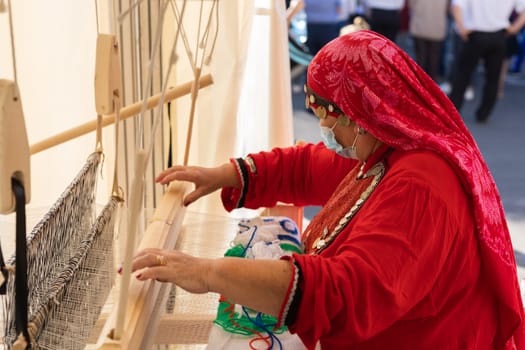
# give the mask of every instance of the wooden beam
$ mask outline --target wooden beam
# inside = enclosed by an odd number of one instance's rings
[[[63,132],[31,145],[30,150],[31,155],[33,155],[47,149],[58,145],[83,135],[96,130],[97,126],[97,119],[91,121],[71,129]],[[191,93],[193,81],[190,81],[168,90],[163,101],[166,103],[180,97]],[[143,103],[144,102],[140,101],[120,109],[120,119],[124,120],[139,114]],[[147,106],[148,110],[157,107],[160,101],[161,94],[160,93],[147,99]],[[213,84],[211,73],[200,77],[198,87],[203,88]],[[113,123],[115,119],[114,114],[102,116],[102,125],[104,127]]]

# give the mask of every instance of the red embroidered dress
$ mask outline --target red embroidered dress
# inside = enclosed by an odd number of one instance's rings
[[[296,269],[288,297],[284,300],[281,317],[311,350],[320,341],[322,349],[519,349],[523,348],[523,313],[513,252],[498,191],[475,143],[452,104],[427,75],[399,48],[373,32],[361,31],[335,39],[319,52],[309,66],[308,85],[313,92],[337,105],[347,116],[387,145],[369,158],[361,172],[372,176],[356,179],[360,164],[340,157],[320,144],[278,149],[251,155],[244,161],[235,161],[244,186],[240,189],[224,188],[222,194],[225,208],[271,206],[280,201],[303,205],[324,205],[322,210],[306,229],[303,238],[308,254],[294,256],[291,262]],[[384,166],[384,175],[377,172],[377,164]],[[355,206],[364,193],[365,201]]]

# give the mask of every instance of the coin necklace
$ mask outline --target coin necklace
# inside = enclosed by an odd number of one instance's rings
[[[340,220],[336,227],[330,233],[327,227],[324,228],[322,235],[315,240],[312,246],[312,254],[318,254],[330,244],[333,242],[338,235],[358,211],[366,201],[382,179],[385,173],[385,165],[381,162],[379,162],[371,168],[364,176],[365,177],[374,176],[374,178],[368,187],[364,190],[351,208]],[[363,177],[361,170],[357,177]]]

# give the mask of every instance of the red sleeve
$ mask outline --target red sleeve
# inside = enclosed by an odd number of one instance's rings
[[[241,202],[245,208],[273,207],[277,202],[291,203],[298,206],[313,205],[323,205],[328,199],[339,183],[352,167],[356,165],[357,161],[341,157],[332,151],[327,149],[321,142],[317,144],[309,144],[285,148],[276,148],[271,151],[250,154],[245,162],[248,173],[246,196],[242,200],[238,199],[242,194],[242,189],[224,188],[221,194],[222,201],[227,210],[233,210]]]
[[[312,346],[320,339],[329,338],[328,343],[333,344],[365,341],[383,331],[400,319],[429,293],[451,250],[458,232],[472,230],[472,218],[462,228],[454,212],[465,213],[466,199],[458,181],[452,175],[434,170],[436,178],[453,181],[452,194],[441,194],[426,182],[411,178],[414,174],[406,176],[385,178],[358,213],[332,244],[319,256],[293,255],[302,272],[304,287],[295,323],[289,326],[290,330],[299,335],[307,347]],[[465,251],[465,256],[477,253]]]
[[[243,205],[245,194],[248,184],[245,182],[248,181],[248,170],[247,165],[243,159],[233,159],[233,158],[229,161],[234,165],[240,186],[240,188],[230,187],[223,188],[221,192],[221,198],[224,208],[229,212],[236,208],[241,208]],[[244,170],[240,167],[243,165]]]

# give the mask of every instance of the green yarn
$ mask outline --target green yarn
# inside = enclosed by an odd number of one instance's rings
[[[301,249],[295,245],[294,244],[284,243],[279,243],[280,246],[283,251],[292,252],[294,252],[298,254],[302,254],[303,253]]]
[[[279,327],[271,326],[277,324],[277,318],[261,313],[259,317],[264,325],[271,325],[264,329],[256,325],[244,314],[240,314],[234,310],[234,305],[227,301],[220,301],[217,312],[216,318],[213,322],[223,328],[226,332],[248,336],[251,336],[257,333],[264,333],[270,330],[275,334],[281,334],[287,330],[287,326]],[[241,243],[225,251],[224,257],[243,257],[245,252],[245,247]],[[253,315],[252,319],[257,317],[257,312],[254,311],[249,313]]]
[[[243,253],[245,249],[241,244],[239,244],[235,246],[229,249],[228,249],[224,255],[226,257],[243,257]]]
[[[248,336],[251,336],[257,333],[266,333],[269,329],[275,334],[282,334],[287,330],[287,326],[279,327],[272,326],[277,324],[277,318],[265,314],[261,314],[260,319],[264,325],[269,325],[264,329],[254,324],[246,315],[242,314],[242,315],[233,310],[234,305],[226,301],[220,301],[216,318],[213,322],[223,328],[226,332]],[[253,312],[252,318],[256,318],[257,312]]]
[[[287,326],[276,327],[278,321],[276,317],[261,313],[245,308],[248,314],[242,313],[235,311],[235,305],[225,300],[220,300],[216,317],[213,322],[221,327],[227,332],[240,335],[251,336],[263,333],[264,334],[270,332],[274,334],[281,334],[288,330]],[[246,253],[246,248],[241,243],[227,250],[224,255],[226,257],[237,257],[244,258]],[[285,252],[303,254],[301,248],[294,244],[280,241],[279,246]]]

